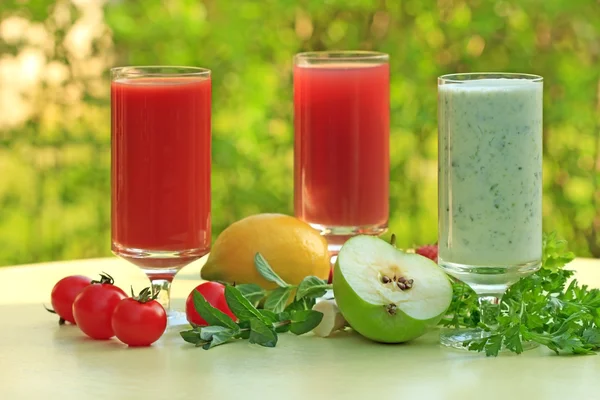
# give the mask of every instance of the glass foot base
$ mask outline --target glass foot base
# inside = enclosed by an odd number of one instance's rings
[[[449,330],[445,331],[440,334],[440,344],[447,347],[463,350],[468,350],[468,347],[464,343],[468,341],[482,339],[490,336],[490,332],[476,328],[471,329],[463,329]],[[533,349],[539,346],[539,344],[531,342],[523,342],[523,350],[525,351]],[[509,352],[505,349],[502,349],[501,352]]]
[[[208,254],[210,248],[200,248],[177,251],[165,251],[130,248],[113,241],[111,249],[114,254],[143,269],[148,273],[150,278],[154,275],[156,279],[167,279],[163,276],[168,276],[172,277],[177,271],[190,263]]]
[[[489,332],[479,329],[459,329],[457,330],[445,331],[440,334],[440,342],[443,346],[467,350],[467,346],[463,344],[465,342],[484,338],[489,336]]]
[[[172,328],[181,328],[182,326],[189,325],[189,324],[186,318],[186,314],[184,312],[169,310],[167,313],[167,329]]]
[[[529,275],[538,270],[541,266],[541,260],[536,260],[520,264],[506,265],[470,265],[450,262],[438,256],[438,264],[448,274],[456,278],[469,285],[475,292],[480,294],[487,293],[504,293],[509,286],[516,282],[521,278]]]

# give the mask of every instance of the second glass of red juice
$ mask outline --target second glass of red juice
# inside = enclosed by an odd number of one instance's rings
[[[115,254],[142,268],[153,283],[163,289],[162,303],[168,308],[170,283],[179,269],[209,252],[211,237],[210,201],[211,151],[211,72],[207,69],[191,67],[123,67],[113,69],[111,86],[112,230],[112,249]]]
[[[294,203],[295,215],[310,224],[327,237],[330,251],[334,256],[347,239],[358,234],[380,235],[387,229],[389,210],[389,56],[383,53],[364,51],[340,51],[336,52],[312,52],[296,54],[294,61],[294,120],[295,124]]]

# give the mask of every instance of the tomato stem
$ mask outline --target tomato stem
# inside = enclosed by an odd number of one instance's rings
[[[43,305],[43,306],[45,309],[47,311],[53,314],[57,314],[56,311]]]
[[[154,285],[151,287],[147,287],[141,290],[139,294],[136,297],[132,285],[131,288],[132,298],[137,301],[141,303],[146,303],[151,301],[156,300],[160,292],[161,288]]]
[[[60,326],[65,325],[66,321],[66,320],[61,317],[59,317],[59,319],[58,323]],[[47,311],[53,314],[57,314],[58,313],[54,310],[43,305],[43,306],[45,309]]]
[[[107,284],[114,285],[114,279],[110,275],[105,272],[101,272],[103,273],[100,273],[100,280],[93,280],[92,279],[91,284]]]

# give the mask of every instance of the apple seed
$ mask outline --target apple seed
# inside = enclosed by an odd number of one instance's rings
[[[381,279],[382,283],[386,284],[391,282],[390,278],[388,276],[384,275],[383,275]]]
[[[395,304],[391,303],[392,304],[385,305],[384,308],[385,308],[387,313],[392,316],[396,314],[397,307]]]
[[[400,277],[398,280],[397,285],[400,290],[404,290],[412,288],[414,281],[413,279],[407,279],[403,277]]]

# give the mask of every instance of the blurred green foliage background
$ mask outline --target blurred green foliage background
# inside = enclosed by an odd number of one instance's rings
[[[444,73],[467,71],[504,71],[537,73],[545,77],[544,227],[568,239],[578,256],[600,256],[600,0],[528,0],[498,1],[476,0],[175,0],[1,0],[0,15],[0,265],[110,255],[110,152],[109,67],[120,65],[166,64],[203,66],[213,70],[213,235],[237,219],[258,212],[292,213],[293,176],[292,56],[299,51],[331,49],[374,49],[391,54],[391,204],[390,231],[396,233],[401,247],[437,240],[437,184],[436,77]]]

